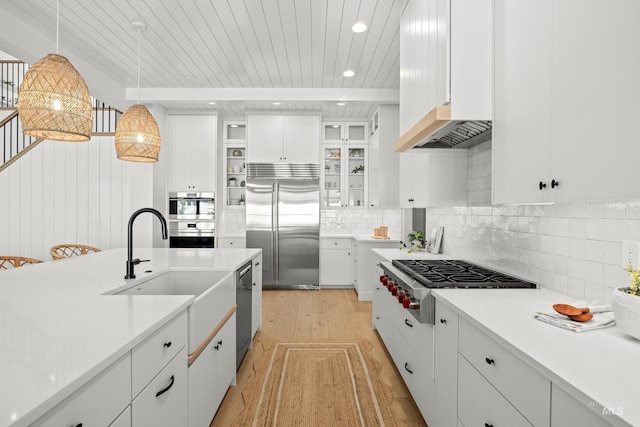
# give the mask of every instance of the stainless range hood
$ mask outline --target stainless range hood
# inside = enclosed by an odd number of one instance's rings
[[[451,104],[446,105],[437,106],[428,113],[394,143],[394,152],[404,152],[410,149],[447,148],[468,148],[491,139],[492,120],[451,120]]]

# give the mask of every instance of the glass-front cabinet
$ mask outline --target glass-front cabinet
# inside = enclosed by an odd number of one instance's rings
[[[246,165],[246,148],[245,144],[224,144],[224,157],[225,163],[224,167],[225,175],[225,182],[223,187],[224,193],[224,201],[225,207],[236,207],[243,206],[245,202],[245,193],[246,175],[245,171]]]
[[[322,122],[322,137],[323,143],[338,143],[361,144],[367,143],[367,122]]]
[[[366,145],[322,144],[324,167],[322,176],[323,196],[322,207],[363,207],[367,206],[367,147]]]

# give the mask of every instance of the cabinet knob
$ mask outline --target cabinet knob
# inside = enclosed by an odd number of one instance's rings
[[[539,183],[539,189],[542,190],[545,188],[546,188],[546,183],[543,183],[541,180]]]
[[[552,179],[551,186],[552,189],[559,186],[559,181],[557,181],[554,179]]]
[[[441,324],[445,324],[447,323],[446,319],[442,319],[441,317],[440,322]]]
[[[492,359],[488,357],[486,358],[485,359],[486,363],[490,365],[495,363],[494,359]]]
[[[410,198],[407,200],[410,202],[414,202],[414,199]]]

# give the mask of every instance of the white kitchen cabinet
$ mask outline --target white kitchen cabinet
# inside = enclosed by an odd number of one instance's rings
[[[401,208],[416,208],[450,206],[466,206],[467,194],[467,149],[426,149],[422,152],[400,153],[399,198],[399,204]]]
[[[83,425],[88,426],[109,425],[119,416],[131,401],[131,355],[128,353],[83,386],[32,424],[32,426],[72,426]]]
[[[232,237],[234,238],[226,237],[218,237],[218,243],[217,248],[246,248],[246,238],[238,237]]]
[[[495,6],[495,116],[493,136],[493,193],[493,203],[565,202],[585,200],[630,199],[640,197],[640,192],[635,184],[635,160],[640,154],[640,147],[632,142],[635,138],[634,129],[628,126],[640,113],[640,83],[636,77],[640,71],[640,57],[627,54],[633,50],[640,35],[637,18],[640,14],[640,3],[624,1],[612,3],[599,0],[581,2],[577,0],[553,2],[549,0],[516,2],[501,0]],[[593,53],[598,52],[598,61],[593,61]]]
[[[366,207],[368,195],[368,178],[367,145],[323,144],[322,149],[324,164],[324,168],[321,172],[322,207]]]
[[[535,426],[541,426],[548,425],[549,420],[550,388],[550,381],[541,375],[530,366],[463,318],[459,320],[459,353],[499,392],[528,420]],[[459,377],[458,382],[459,394],[461,388],[467,388],[463,378]],[[520,385],[527,384],[526,388]],[[461,418],[464,424],[468,424]]]
[[[368,206],[379,208],[398,208],[398,199],[397,194],[399,183],[399,153],[394,152],[393,148],[394,142],[399,138],[399,114],[398,105],[380,105],[374,112],[371,120],[375,122],[377,127],[376,132],[372,134],[369,140],[368,165]]]
[[[215,192],[216,184],[216,159],[217,119],[216,115],[207,114],[193,115],[169,114],[168,120],[169,168],[169,191],[180,191]]]
[[[236,314],[234,313],[224,324],[202,352],[189,367],[189,392],[188,413],[189,427],[196,427],[209,426],[225,394],[235,375],[235,356]],[[174,425],[185,425],[181,423]]]
[[[257,331],[261,330],[262,318],[262,256],[260,255],[252,260],[252,279],[253,283],[252,300],[252,337],[254,337]]]
[[[439,426],[455,425],[457,417],[457,385],[458,371],[457,367],[458,343],[458,314],[440,302],[436,300],[436,308],[434,332],[434,383],[436,392],[434,400],[435,405],[434,418],[434,425]]]
[[[188,394],[187,351],[186,345],[151,381],[146,387],[132,402],[132,426],[171,426],[184,425],[188,417]]]
[[[435,107],[450,103],[452,119],[491,120],[492,100],[491,84],[492,68],[492,0],[409,0],[401,16],[400,25],[400,131],[402,135]]]
[[[605,420],[604,412],[610,416],[623,414],[624,406],[614,407],[604,407],[592,401],[581,403],[563,390],[555,384],[552,384],[551,397],[551,427],[560,427],[573,425],[578,426],[593,426],[606,427],[612,425]]]
[[[322,122],[322,142],[332,144],[339,143],[364,144],[368,142],[367,122]]]
[[[515,2],[507,0],[495,0],[495,40],[494,115],[492,137],[493,165],[492,186],[494,203],[549,202],[553,174],[551,170],[552,74],[552,0],[526,0]]]
[[[248,139],[247,160],[251,163],[259,162],[270,163],[318,163],[319,158],[320,126],[320,117],[313,115],[247,115]]]
[[[223,201],[225,208],[239,208],[243,207],[245,201],[246,169],[246,144],[236,143],[223,144],[223,151],[224,155],[223,162],[223,174],[224,178],[223,189]]]
[[[351,238],[320,238],[320,286],[327,287],[352,287],[351,274]]]
[[[508,400],[495,389],[464,357],[458,357],[458,364],[458,417],[464,426],[490,426],[531,427],[535,424],[529,423]],[[548,421],[543,424],[536,424],[536,426],[548,425]],[[527,387],[523,384],[517,385],[521,387]]]
[[[237,120],[229,121],[225,120],[223,123],[223,144],[239,144],[244,145],[246,144],[247,136],[246,122]]]

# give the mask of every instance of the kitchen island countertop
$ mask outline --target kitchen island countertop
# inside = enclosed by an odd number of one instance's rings
[[[167,322],[185,309],[194,301],[194,297],[169,295],[157,296],[140,295],[136,296],[110,295],[171,270],[207,270],[232,271],[259,253],[260,249],[152,249],[134,248],[134,257],[151,260],[135,267],[136,279],[124,280],[127,249],[114,249],[84,256],[46,262],[0,272],[0,315],[4,321],[0,332],[0,379],[0,426],[26,426],[44,414]]]

